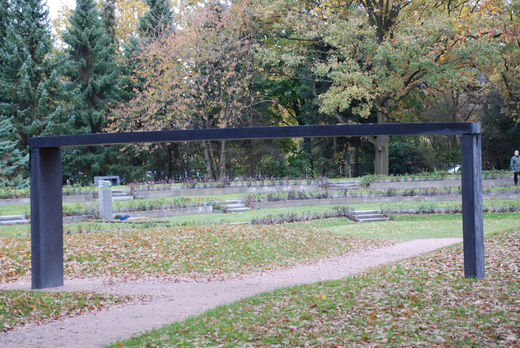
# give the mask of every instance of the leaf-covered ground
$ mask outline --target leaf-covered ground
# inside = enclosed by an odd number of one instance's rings
[[[191,278],[223,278],[235,273],[248,273],[315,260],[329,256],[341,255],[353,250],[360,250],[388,245],[394,242],[375,239],[364,239],[310,227],[292,228],[287,225],[271,226],[226,225],[187,226],[183,227],[143,229],[64,235],[65,276],[69,278],[88,277],[110,277],[133,279],[149,276],[164,277],[187,276]],[[26,238],[7,238],[0,238],[0,281],[6,282],[28,277],[30,273],[30,240]]]
[[[14,328],[15,326],[32,323],[38,324],[62,318],[68,316],[72,316],[92,311],[104,309],[124,302],[129,300],[129,298],[115,295],[106,295],[83,292],[48,292],[34,291],[12,290],[0,290],[0,329],[5,332]]]
[[[204,314],[124,342],[124,346],[206,346],[210,345],[237,346],[350,346],[355,345],[382,346],[516,346],[520,345],[520,232],[507,231],[491,235],[486,241],[486,279],[476,281],[463,278],[462,247],[446,248],[421,257],[417,257],[339,281],[319,283],[280,290],[248,299],[210,311]]]

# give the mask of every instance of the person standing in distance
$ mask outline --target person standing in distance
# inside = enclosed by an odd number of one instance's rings
[[[510,163],[510,167],[513,172],[514,176],[514,184],[517,185],[518,183],[518,176],[520,172],[520,154],[519,150],[515,150],[514,152],[514,156],[511,158]]]

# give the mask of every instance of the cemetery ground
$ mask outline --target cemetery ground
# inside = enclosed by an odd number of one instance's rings
[[[131,346],[205,346],[212,345],[227,346],[262,345],[285,346],[348,346],[352,345],[373,346],[433,346],[517,346],[520,342],[520,295],[518,291],[520,284],[520,233],[517,229],[487,234],[486,243],[487,278],[482,280],[463,279],[462,246],[447,247],[430,253],[387,265],[340,280],[297,286],[262,294],[211,310],[205,313],[128,340],[116,343],[112,347]]]
[[[376,345],[416,344],[431,345],[518,345],[520,341],[520,236],[519,213],[487,212],[484,217],[486,264],[486,279],[476,281],[463,278],[462,244],[399,261],[395,258],[392,263],[337,280],[320,282],[272,291],[231,303],[129,340],[118,342],[115,346],[234,345]],[[253,210],[229,214],[204,214],[151,219],[131,223],[92,221],[64,224],[65,282],[100,282],[105,285],[160,283],[210,284],[245,279],[252,274],[271,274],[350,255],[377,253],[382,250],[428,238],[426,243],[462,237],[462,219],[460,214],[391,215],[391,221],[357,224],[346,218],[321,219],[292,223],[279,223],[285,215],[313,215],[331,211],[336,205],[312,205]],[[93,287],[36,291],[18,290],[30,281],[30,237],[28,225],[0,226],[0,325],[4,331],[0,336],[17,333],[25,328],[40,327],[72,318],[80,318],[153,300],[137,292],[119,292]],[[438,207],[460,208],[460,201],[396,202],[352,204],[353,209],[409,209],[432,213]],[[520,205],[517,199],[489,200],[483,202],[488,208]],[[261,218],[275,224],[231,224]],[[420,253],[410,249],[411,255]]]
[[[281,217],[289,215],[302,216],[312,216],[334,211],[338,204],[323,204],[315,205],[311,204],[303,206],[292,206],[280,208],[269,208],[252,210],[229,214],[202,214],[167,217],[156,219],[142,219],[137,221],[127,222],[115,220],[109,222],[96,219],[72,223],[64,223],[64,234],[94,232],[106,230],[137,229],[156,227],[169,227],[213,224],[248,223],[254,220],[264,220],[268,218],[274,222]],[[439,208],[447,208],[461,211],[461,201],[421,201],[381,202],[348,204],[354,210],[379,210],[384,212],[396,210],[404,210],[411,209],[417,212],[430,214]],[[520,206],[520,199],[512,199],[496,200],[484,199],[484,208],[492,212],[496,210],[502,211],[495,208],[509,207],[513,210]],[[0,236],[30,236],[30,224],[23,225],[0,225]],[[1,215],[8,215],[12,206],[0,206]]]
[[[497,344],[515,346],[520,338],[520,296],[517,290],[520,285],[520,250],[519,213],[485,213],[487,278],[479,281],[463,279],[462,249],[460,245],[385,266],[337,281],[316,283],[278,290],[230,304],[128,341],[121,342],[124,346],[210,345],[279,344],[283,345],[384,344],[416,343],[433,344]],[[461,237],[461,216],[457,214],[395,216],[393,221],[356,224],[347,219],[327,219],[301,223],[277,225],[199,225],[110,231],[65,235],[65,279],[104,278],[111,282],[152,278],[185,280],[194,279],[198,280],[239,278],[246,274],[280,268],[355,251],[378,248],[403,241],[424,238]],[[26,325],[42,324],[65,317],[125,305],[136,301],[135,295],[85,292],[1,290],[0,311],[5,332]],[[27,280],[30,272],[30,247],[27,235],[2,235],[2,283]]]

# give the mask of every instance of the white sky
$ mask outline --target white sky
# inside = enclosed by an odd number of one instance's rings
[[[72,10],[75,6],[75,0],[47,0],[47,4],[49,7],[49,19],[52,20],[56,18],[59,10],[61,9],[63,5],[67,5],[68,8],[72,8]]]

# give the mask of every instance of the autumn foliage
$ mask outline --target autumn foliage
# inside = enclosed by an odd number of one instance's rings
[[[114,107],[110,130],[117,131],[173,129],[227,127],[237,126],[245,122],[254,97],[251,90],[255,44],[251,33],[252,25],[246,2],[226,8],[217,4],[192,10],[186,9],[183,15],[182,30],[171,29],[142,49],[138,58],[139,62],[135,77],[144,81],[141,91],[130,102]]]

